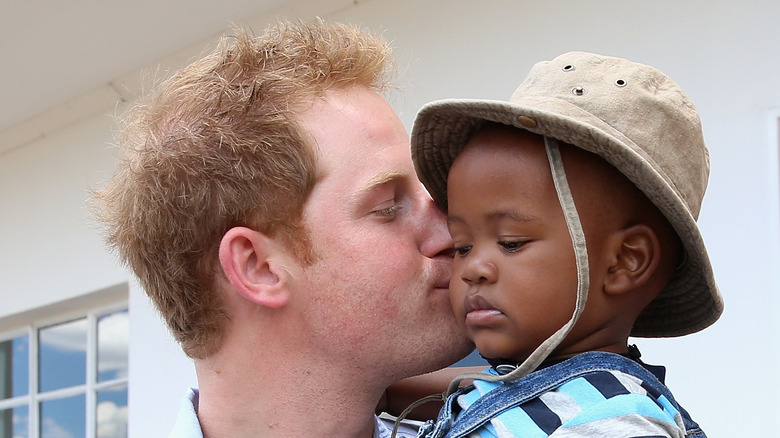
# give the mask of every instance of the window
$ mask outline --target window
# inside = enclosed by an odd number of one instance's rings
[[[769,187],[772,194],[772,198],[771,202],[776,202],[780,203],[780,106],[770,110],[769,115],[768,131],[770,143],[770,153],[769,166],[770,164],[769,174],[773,180],[769,182]],[[778,204],[774,204],[773,217],[774,215],[775,224],[780,223],[780,217],[778,217]]]
[[[773,133],[774,135],[773,139],[773,143],[774,149],[776,153],[774,162],[775,166],[780,166],[780,109],[775,111],[774,119],[775,121]],[[772,170],[775,170],[775,175],[777,175],[777,171],[778,167],[776,167]]]
[[[124,303],[120,306],[106,307],[75,317],[48,321],[28,326],[13,332],[0,334],[0,438],[127,438],[127,389],[129,322],[127,307]]]

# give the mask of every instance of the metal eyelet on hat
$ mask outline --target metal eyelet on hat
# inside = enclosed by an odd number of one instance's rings
[[[577,86],[572,89],[572,93],[575,95],[580,96],[585,94],[586,92],[585,88],[581,86]]]
[[[529,116],[523,115],[517,115],[517,120],[519,124],[526,128],[534,128],[538,125],[537,121],[533,118]]]
[[[624,79],[619,79],[615,81],[615,85],[619,87],[624,87],[628,84],[627,83]]]
[[[570,64],[566,64],[562,69],[563,71],[568,72],[572,71],[576,68],[572,65]]]

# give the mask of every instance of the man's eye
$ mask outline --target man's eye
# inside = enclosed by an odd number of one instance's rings
[[[395,217],[398,213],[398,211],[403,207],[399,204],[393,204],[392,206],[382,209],[375,211],[377,215],[390,218]]]
[[[525,243],[526,242],[520,241],[498,241],[499,245],[501,246],[504,251],[511,253],[517,252]]]
[[[454,253],[459,256],[462,257],[466,256],[469,252],[471,250],[472,246],[457,246],[453,248]]]

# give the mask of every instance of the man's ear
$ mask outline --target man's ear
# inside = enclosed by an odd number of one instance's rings
[[[604,292],[611,294],[618,294],[633,290],[646,284],[652,277],[660,262],[661,250],[659,238],[652,228],[644,224],[638,224],[620,230],[614,233],[610,242],[611,260],[604,285]]]
[[[278,248],[277,242],[261,233],[245,227],[234,227],[226,232],[221,241],[219,249],[219,259],[226,278],[238,293],[246,299],[259,305],[274,308],[283,307],[289,300],[289,295],[287,287],[287,272],[278,265],[274,256]]]

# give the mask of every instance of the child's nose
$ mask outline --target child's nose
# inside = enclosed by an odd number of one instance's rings
[[[473,249],[472,252],[464,263],[464,268],[461,274],[462,280],[468,284],[494,283],[497,279],[497,267],[489,260],[473,252]]]

